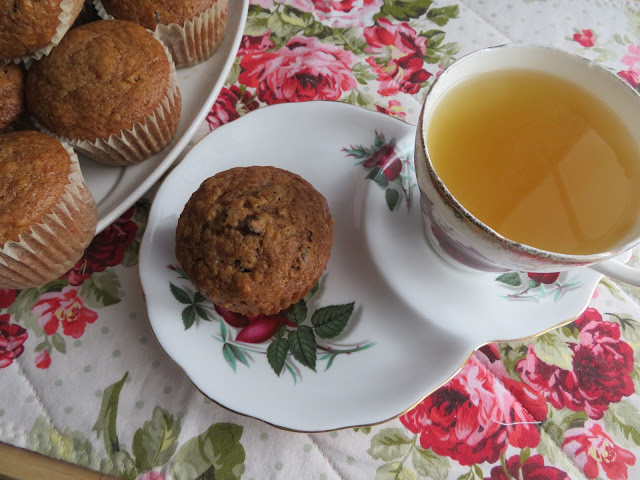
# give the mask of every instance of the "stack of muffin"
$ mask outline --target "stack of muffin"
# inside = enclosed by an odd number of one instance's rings
[[[45,283],[62,275],[77,262],[94,235],[97,222],[97,207],[83,179],[75,151],[103,164],[117,166],[127,166],[141,162],[164,149],[172,140],[180,119],[181,99],[176,78],[176,68],[194,65],[210,57],[222,41],[227,15],[227,0],[95,0],[91,2],[83,0],[0,0],[0,288],[27,288]],[[76,26],[94,16],[100,20]]]

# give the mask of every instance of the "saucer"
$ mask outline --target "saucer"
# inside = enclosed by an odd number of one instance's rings
[[[463,272],[445,262],[429,247],[423,229],[412,157],[415,127],[378,113],[334,101],[276,105],[259,109],[208,134],[165,179],[154,200],[140,252],[140,277],[146,300],[151,326],[162,347],[204,394],[226,408],[283,428],[299,431],[323,431],[384,422],[405,412],[454,375],[476,348],[490,341],[518,339],[539,334],[576,318],[587,305],[601,275],[585,268],[543,278],[525,273],[488,274]],[[174,256],[176,223],[187,200],[206,178],[234,166],[273,165],[301,175],[326,197],[335,222],[334,243],[327,269],[316,288],[288,314],[294,321],[263,343],[247,343],[249,324],[227,323],[190,283],[180,269]]]

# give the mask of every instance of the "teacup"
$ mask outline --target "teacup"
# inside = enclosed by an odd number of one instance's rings
[[[575,55],[550,47],[510,44],[476,51],[456,61],[441,73],[428,91],[417,126],[415,153],[415,165],[427,238],[436,252],[448,262],[464,270],[498,272],[514,270],[529,272],[556,272],[587,266],[618,280],[640,287],[640,271],[626,265],[614,258],[640,242],[640,216],[635,220],[628,232],[620,237],[614,246],[596,253],[580,254],[559,253],[536,248],[507,238],[472,215],[468,209],[457,200],[438,174],[430,156],[427,135],[428,126],[434,119],[434,111],[451,88],[480,74],[518,69],[533,70],[553,75],[572,82],[579,78],[581,87],[600,99],[611,108],[627,129],[636,145],[640,146],[640,95],[614,73],[596,63]]]

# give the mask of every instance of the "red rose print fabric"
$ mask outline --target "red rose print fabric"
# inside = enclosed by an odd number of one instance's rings
[[[24,352],[24,344],[28,337],[27,331],[19,325],[14,323],[10,323],[10,316],[7,314],[0,314],[0,368],[4,368],[12,364],[14,359],[18,358]]]
[[[78,295],[78,291],[72,287],[66,287],[60,292],[53,292],[42,295],[37,303],[33,306],[32,312],[39,317],[39,323],[47,335],[53,335],[61,327],[64,334],[75,339],[80,338],[83,334],[87,324],[94,323],[98,316],[96,312],[84,306],[83,302]]]

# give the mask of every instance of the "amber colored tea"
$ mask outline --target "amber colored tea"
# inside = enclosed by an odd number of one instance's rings
[[[551,75],[527,70],[513,70],[479,75],[452,87],[435,108],[426,132],[428,153],[436,171],[452,194],[470,213],[506,238],[547,251],[569,254],[588,254],[608,251],[628,232],[638,216],[640,188],[639,150],[628,131],[610,108],[594,96],[577,85]]]

